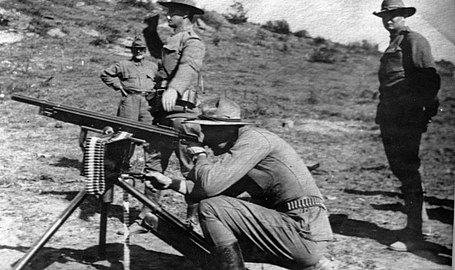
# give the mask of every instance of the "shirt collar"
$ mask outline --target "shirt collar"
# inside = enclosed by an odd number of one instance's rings
[[[408,26],[404,26],[401,30],[395,33],[390,35],[390,39],[392,40],[396,38],[397,36],[401,35],[406,32],[410,32],[410,28]]]
[[[183,26],[175,29],[174,34],[180,33],[181,32],[193,30],[193,25],[191,24],[189,25]]]

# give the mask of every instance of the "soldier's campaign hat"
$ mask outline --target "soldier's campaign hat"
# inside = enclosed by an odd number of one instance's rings
[[[135,37],[131,45],[132,46],[125,46],[128,48],[146,48],[146,44],[142,38],[140,37]]]
[[[373,14],[379,17],[383,17],[384,15],[389,14],[392,12],[396,12],[404,17],[409,17],[415,14],[416,10],[416,8],[412,7],[405,7],[405,6],[402,0],[384,0],[381,5],[381,10],[377,12],[373,12]]]
[[[222,97],[215,99],[206,101],[201,104],[201,113],[197,119],[185,121],[184,123],[191,123],[203,125],[218,126],[239,125],[241,126],[254,124],[254,123],[243,121],[241,118],[241,110],[239,105],[233,101],[227,98]]]
[[[199,15],[204,14],[204,11],[196,6],[196,3],[192,0],[171,0],[169,1],[158,1],[157,3],[163,6],[168,8],[173,7],[182,7],[188,10],[193,14]]]

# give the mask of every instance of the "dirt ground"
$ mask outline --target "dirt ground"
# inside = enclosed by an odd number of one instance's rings
[[[427,235],[425,249],[409,253],[399,253],[388,250],[387,245],[395,240],[405,222],[398,181],[391,173],[385,157],[374,116],[377,102],[377,73],[379,55],[358,47],[353,48],[331,43],[321,38],[299,38],[268,33],[256,25],[222,26],[217,33],[201,30],[201,35],[207,45],[204,73],[207,97],[227,95],[242,105],[245,117],[278,134],[291,144],[308,164],[321,164],[312,173],[326,201],[335,238],[328,246],[327,255],[343,270],[444,270],[452,268],[455,155],[455,78],[452,71],[439,65],[443,80],[440,95],[441,109],[422,139],[421,152],[427,219],[424,224]],[[115,8],[109,3],[121,1],[87,1],[93,4],[74,4],[70,1],[43,0],[30,12],[28,0],[16,1],[0,1],[0,7],[12,11],[7,32],[22,34],[24,41],[0,45],[0,90],[7,96],[0,100],[0,269],[11,269],[59,217],[84,186],[84,179],[80,174],[82,153],[78,145],[80,127],[38,115],[37,107],[10,100],[10,94],[22,94],[103,113],[114,114],[119,97],[100,82],[98,75],[102,68],[129,55],[117,42],[103,45],[92,29],[100,31],[100,36],[114,33],[116,37],[130,37],[144,27],[141,20],[146,11],[142,9]],[[108,214],[106,259],[98,257],[100,212],[98,199],[90,197],[83,202],[38,253],[26,268],[35,270],[98,269],[124,269],[124,237],[115,233],[122,228],[122,191],[116,187],[114,201]],[[195,269],[191,261],[151,234],[132,236],[130,243],[130,269]],[[164,192],[162,202],[164,208],[179,218],[184,218],[185,205],[182,197],[172,192]],[[47,26],[64,29],[64,37],[53,37],[25,31],[28,22],[36,28]],[[322,47],[331,47],[334,54],[333,63],[310,62],[311,54]],[[282,268],[273,265],[246,263],[251,270],[277,270]],[[139,213],[140,203],[131,198],[131,219]],[[143,163],[142,154],[138,150],[131,160],[139,169]],[[177,164],[173,158],[169,174],[178,175]]]
[[[298,149],[303,153],[311,148],[324,161],[314,175],[325,196],[331,214],[330,218],[335,234],[335,241],[328,246],[328,256],[335,259],[341,269],[450,269],[452,251],[453,191],[443,182],[427,182],[426,207],[429,218],[425,225],[431,233],[427,239],[428,249],[411,253],[398,253],[387,250],[385,246],[393,240],[404,221],[396,182],[390,174],[384,159],[378,160],[374,155],[382,155],[376,129],[354,122],[331,122],[324,120],[302,120],[291,129],[281,130],[289,139],[302,132],[311,133],[305,140],[324,140],[324,145],[309,145]],[[17,181],[1,185],[0,202],[1,221],[0,232],[0,252],[1,256],[0,269],[7,269],[15,262],[38,240],[69,204],[83,185],[83,179],[79,175],[80,150],[77,146],[77,128],[68,124],[59,125],[54,120],[34,115],[34,109],[8,100],[2,108],[2,122],[8,125],[2,128],[1,159],[16,167],[2,167],[17,175]],[[111,209],[108,220],[107,249],[107,259],[98,258],[99,210],[96,198],[87,198],[33,259],[28,269],[123,269],[123,237],[115,233],[122,228],[121,190],[116,188],[115,202]],[[169,246],[151,234],[132,236],[130,245],[131,269],[193,269],[192,264]],[[182,218],[183,201],[181,197],[170,192],[163,195],[163,201],[170,212]],[[41,173],[39,178],[28,178],[27,173],[22,174],[24,167],[33,167],[38,171],[51,167],[54,171],[48,175]],[[282,269],[274,265],[248,263],[249,269]],[[334,171],[331,163],[338,163],[337,155],[343,155],[346,159],[343,166]],[[133,199],[132,217],[138,213],[139,203]],[[53,154],[53,147],[66,147],[65,151],[57,155]],[[426,148],[431,136],[425,136],[423,149]],[[138,154],[132,159],[140,164],[142,160]],[[433,162],[425,162],[427,167],[436,166]],[[364,153],[362,158],[355,156],[358,151]],[[65,142],[53,143],[64,138]],[[353,146],[352,138],[358,138]],[[324,148],[331,148],[323,154]],[[269,122],[270,127],[277,126]],[[444,172],[453,175],[452,171]]]

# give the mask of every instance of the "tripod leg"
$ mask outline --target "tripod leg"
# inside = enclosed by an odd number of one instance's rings
[[[54,223],[36,243],[29,249],[24,257],[19,261],[17,265],[15,265],[14,270],[19,270],[26,266],[30,261],[36,254],[49,240],[61,226],[77,208],[81,203],[85,197],[87,193],[85,189],[81,190],[71,202],[69,206],[65,209],[59,217]]]
[[[101,201],[100,218],[100,222],[99,241],[98,254],[100,258],[105,258],[106,256],[106,243],[107,221],[108,206],[112,203],[114,194],[114,190],[112,186],[111,188],[106,191],[103,195]]]

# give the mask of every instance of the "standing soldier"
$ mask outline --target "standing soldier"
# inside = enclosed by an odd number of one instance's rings
[[[381,18],[385,29],[390,32],[390,42],[381,59],[379,74],[380,85],[379,89],[380,97],[375,123],[379,124],[385,152],[393,174],[400,180],[407,217],[407,223],[405,228],[397,241],[389,246],[390,249],[398,251],[411,251],[422,247],[423,239],[422,229],[423,191],[421,176],[419,172],[420,163],[419,152],[419,147],[422,135],[426,130],[431,117],[436,115],[439,104],[437,95],[440,85],[440,79],[437,73],[428,41],[421,35],[413,31],[405,25],[405,18],[412,16],[417,10],[413,7],[405,7],[402,0],[383,0],[381,11],[372,13]]]
[[[132,58],[128,60],[119,62],[105,69],[100,76],[101,80],[108,86],[121,93],[121,100],[118,107],[117,116],[127,118],[133,120],[152,124],[153,119],[150,113],[150,106],[146,96],[151,94],[155,84],[154,80],[157,73],[158,67],[155,63],[144,59],[147,50],[146,45],[142,38],[136,37],[129,48],[131,48]],[[142,227],[138,225],[143,220],[137,220],[130,229],[130,233],[136,233],[140,232]],[[151,150],[148,146],[143,148],[146,153],[146,156],[150,155]],[[123,233],[123,230],[118,232]]]
[[[154,78],[157,72],[157,65],[144,59],[146,52],[146,47],[145,43],[140,37],[136,37],[129,48],[131,48],[132,58],[128,60],[119,62],[103,70],[100,76],[101,80],[108,86],[121,93],[122,97],[117,112],[117,116],[148,123],[152,123],[153,119],[150,114],[150,106],[145,96],[152,92],[155,85]]]
[[[204,14],[203,10],[199,9],[192,0],[173,0],[169,2],[157,2],[167,9],[167,18],[169,26],[175,30],[163,45],[156,31],[159,13],[144,20],[148,25],[146,32],[147,44],[152,44],[156,47],[162,45],[159,73],[156,79],[157,84],[155,96],[150,101],[153,118],[153,124],[169,126],[183,133],[200,137],[200,126],[195,124],[182,126],[182,122],[188,119],[197,117],[198,91],[201,76],[200,74],[205,53],[205,46],[193,29],[193,15]],[[167,169],[170,157],[174,151],[179,161],[181,173],[186,177],[193,166],[191,159],[187,152],[186,146],[182,144],[174,145],[165,145],[161,142],[153,142],[154,152],[146,161],[145,170],[163,172]],[[159,191],[146,186],[145,195],[151,198],[159,198]],[[137,224],[147,227],[144,222],[151,210],[144,207],[139,217],[143,220]],[[189,222],[191,214],[194,208],[189,207]],[[137,233],[147,232],[145,227]]]

